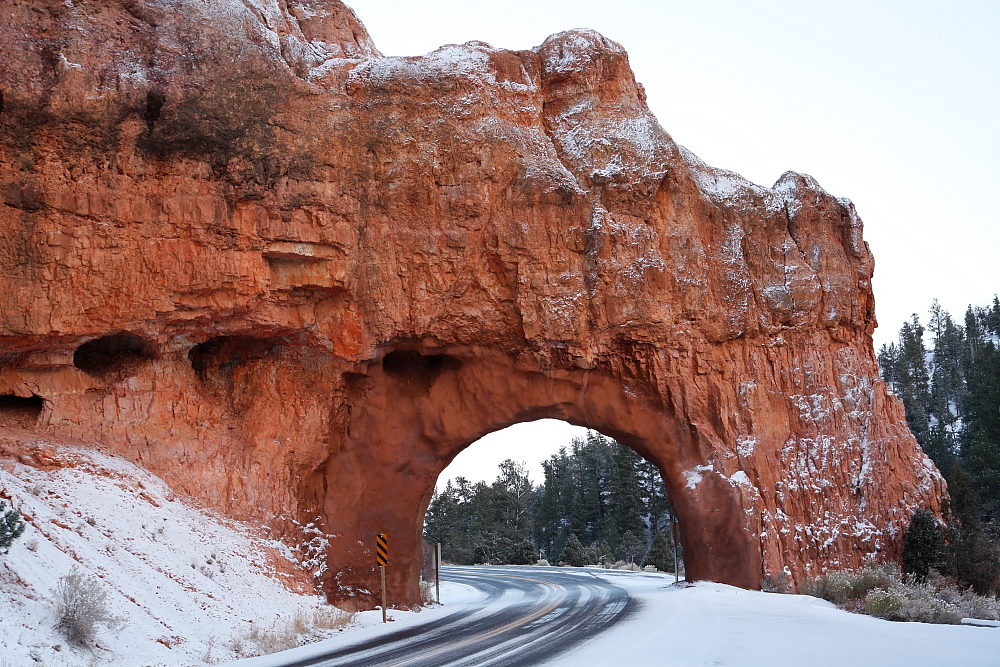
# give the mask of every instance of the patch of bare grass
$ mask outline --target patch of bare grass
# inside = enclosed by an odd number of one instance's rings
[[[318,641],[329,637],[329,631],[345,627],[353,621],[355,615],[331,605],[324,605],[313,609],[298,609],[291,618],[280,620],[268,627],[258,623],[252,624],[248,631],[235,635],[230,641],[230,648],[239,657],[251,657],[267,655]]]

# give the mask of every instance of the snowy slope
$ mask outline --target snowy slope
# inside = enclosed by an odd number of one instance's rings
[[[308,630],[318,612],[329,622],[334,615],[346,616],[313,595],[298,595],[281,584],[282,575],[275,567],[278,549],[247,526],[223,521],[177,498],[161,480],[129,463],[88,450],[63,449],[58,466],[42,470],[8,460],[0,461],[0,494],[28,519],[27,529],[6,556],[0,555],[0,666],[110,664],[134,666],[212,664],[258,653],[262,642],[276,648],[298,640],[297,631]],[[53,592],[60,577],[75,568],[99,579],[114,613],[126,620],[119,632],[101,631],[93,651],[72,648],[54,628],[57,621]],[[335,634],[337,630],[315,631],[312,640]]]

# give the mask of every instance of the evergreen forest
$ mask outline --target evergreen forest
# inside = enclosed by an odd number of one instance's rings
[[[462,564],[484,563],[533,564],[540,558],[575,565],[622,562],[657,566],[664,571],[673,570],[672,513],[659,470],[632,450],[599,433],[588,430],[586,437],[573,439],[569,448],[563,448],[543,463],[544,478],[540,486],[533,486],[523,465],[509,459],[500,465],[500,473],[495,483],[471,482],[459,476],[433,497],[425,517],[425,539],[442,544],[442,557],[444,561]]]
[[[947,479],[950,498],[945,507],[946,526],[941,535],[933,528],[915,526],[911,542],[922,544],[920,573],[931,567],[957,578],[964,586],[974,586],[979,593],[997,589],[1000,584],[1000,444],[1000,300],[995,296],[991,306],[967,308],[963,321],[957,321],[934,300],[926,327],[916,313],[900,329],[898,343],[883,345],[877,356],[883,378],[904,405],[907,422],[917,441]]]

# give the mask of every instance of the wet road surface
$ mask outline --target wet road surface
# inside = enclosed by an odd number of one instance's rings
[[[442,569],[442,579],[475,587],[486,594],[485,599],[436,620],[335,649],[326,654],[288,663],[284,667],[525,667],[539,664],[594,637],[633,611],[637,605],[624,590],[587,571],[540,567],[448,567]]]

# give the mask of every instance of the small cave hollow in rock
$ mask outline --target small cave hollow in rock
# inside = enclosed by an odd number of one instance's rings
[[[110,374],[124,370],[143,361],[150,359],[154,356],[151,344],[140,336],[128,333],[118,333],[99,338],[82,344],[76,350],[73,358],[74,366],[92,376],[102,378]]]
[[[151,134],[156,122],[159,118],[165,101],[163,94],[156,91],[151,91],[147,93],[146,106],[143,116],[146,123],[148,132]]]
[[[36,426],[44,406],[44,401],[40,396],[34,395],[27,397],[12,395],[0,395],[0,425],[21,428],[31,428]]]
[[[425,355],[413,350],[393,350],[384,356],[382,362],[382,368],[386,375],[395,378],[411,390],[418,392],[426,392],[442,372],[446,370],[456,370],[461,367],[461,361],[451,356],[443,354]]]
[[[271,353],[279,346],[280,342],[274,338],[262,338],[244,335],[229,335],[215,337],[194,346],[189,352],[188,357],[192,368],[201,380],[205,380],[214,373],[227,371],[251,361],[262,358]]]

